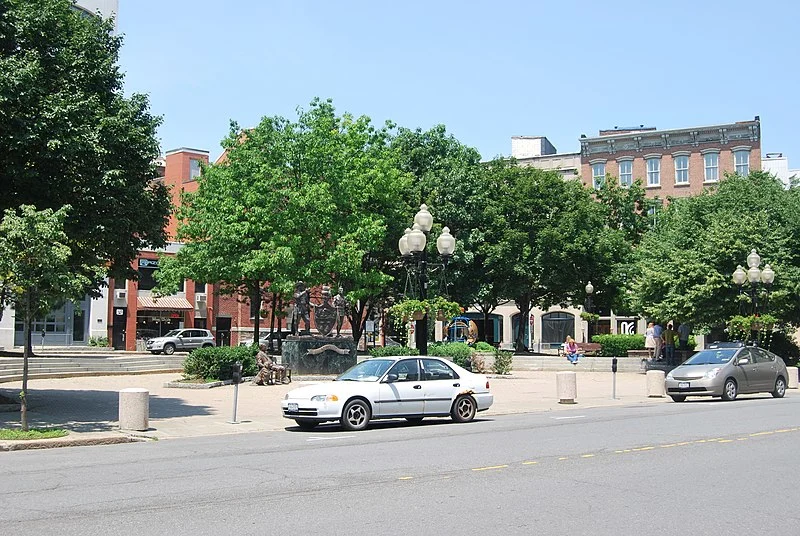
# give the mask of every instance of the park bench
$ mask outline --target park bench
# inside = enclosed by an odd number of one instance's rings
[[[274,385],[281,382],[279,381],[280,375],[280,371],[270,368],[265,376],[264,385]],[[292,370],[290,367],[286,367],[286,374],[283,383],[291,383],[292,379]]]
[[[577,345],[578,349],[578,353],[585,356],[595,356],[600,353],[601,347],[601,343],[585,342],[578,342]],[[563,357],[566,355],[564,351],[564,345],[562,344],[559,348],[559,356]]]

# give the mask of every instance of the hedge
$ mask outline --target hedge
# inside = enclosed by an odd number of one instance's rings
[[[428,354],[434,356],[443,357],[464,368],[470,369],[471,363],[471,359],[474,351],[475,350],[466,343],[460,342],[455,342],[451,343],[436,343],[428,346]]]
[[[370,357],[383,357],[406,356],[414,356],[419,355],[419,351],[415,348],[404,346],[385,346],[381,347],[369,348]]]
[[[241,346],[239,347],[212,347],[202,348],[192,351],[184,362],[184,376],[188,378],[200,378],[206,381],[221,380],[230,380],[232,376],[232,365],[238,361],[242,363],[242,376],[254,376],[257,372],[255,357],[258,349],[253,346]]]
[[[611,357],[623,357],[627,356],[627,350],[633,350],[644,349],[645,339],[644,335],[639,334],[625,335],[616,335],[611,334],[607,335],[596,335],[592,337],[592,342],[601,344],[600,356]]]

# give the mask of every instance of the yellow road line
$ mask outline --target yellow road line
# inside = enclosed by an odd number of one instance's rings
[[[590,458],[596,456],[593,454],[585,454],[580,456],[583,458]]]
[[[631,450],[636,452],[643,451],[652,450],[656,448],[652,446],[645,446],[647,447],[642,447],[631,449]]]
[[[490,466],[478,468],[473,468],[472,471],[481,471],[498,469],[507,468],[508,466],[507,464],[505,465]]]
[[[539,463],[536,461],[525,461],[527,462],[522,462],[523,465],[531,465]]]
[[[398,480],[410,480],[414,478],[410,476],[402,476],[404,477],[399,477]]]
[[[660,448],[669,448],[677,446],[677,444],[675,443],[671,444],[669,444],[661,445]]]
[[[561,457],[557,459],[560,461],[567,460],[568,460],[568,457]]]

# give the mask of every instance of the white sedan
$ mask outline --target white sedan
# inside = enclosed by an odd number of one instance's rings
[[[333,381],[309,385],[290,391],[282,402],[283,417],[295,420],[301,429],[309,430],[324,422],[338,421],[345,430],[362,430],[374,419],[404,418],[416,424],[426,417],[450,417],[456,422],[470,422],[477,412],[488,410],[494,401],[489,389],[489,382],[485,376],[472,373],[445,359],[425,356],[406,357],[372,358],[355,365]]]

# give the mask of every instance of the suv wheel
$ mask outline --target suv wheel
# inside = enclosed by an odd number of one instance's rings
[[[163,350],[166,355],[172,355],[175,351],[175,345],[172,343],[168,343],[164,345],[164,349]]]

